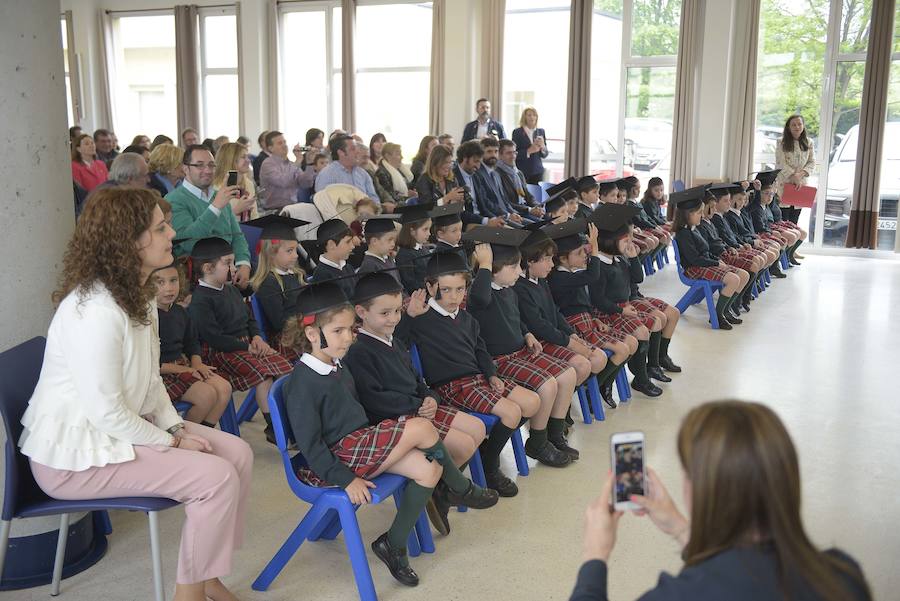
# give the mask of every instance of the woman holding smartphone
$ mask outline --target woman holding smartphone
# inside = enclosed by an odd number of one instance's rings
[[[223,188],[229,185],[238,185],[241,193],[230,201],[232,210],[239,222],[244,222],[258,217],[257,196],[250,160],[246,146],[235,143],[226,143],[221,146],[216,156],[216,168],[214,176],[213,187],[217,189]],[[232,178],[234,182],[229,181],[230,172]]]
[[[512,132],[512,140],[516,145],[517,156],[515,165],[524,173],[527,184],[537,184],[542,180],[544,171],[542,160],[548,156],[549,152],[546,146],[545,131],[537,127],[538,119],[538,113],[534,107],[526,107],[522,113],[518,127]]]
[[[639,598],[644,601],[692,599],[743,601],[781,601],[786,598],[801,601],[869,601],[872,597],[862,571],[853,559],[837,549],[821,551],[813,546],[800,519],[800,480],[797,453],[783,423],[770,409],[760,404],[735,401],[721,401],[704,404],[687,414],[678,433],[677,446],[684,473],[684,502],[689,517],[682,515],[654,471],[648,468],[647,496],[632,495],[631,501],[640,508],[636,514],[647,515],[658,528],[676,539],[682,547],[683,569],[678,575],[661,574],[657,586]],[[582,566],[570,601],[607,600],[607,563],[615,543],[617,524],[623,512],[609,510],[615,474],[609,473],[601,494],[586,510]]]

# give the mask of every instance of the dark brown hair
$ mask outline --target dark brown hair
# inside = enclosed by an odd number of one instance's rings
[[[305,331],[306,327],[315,327],[322,328],[332,321],[335,316],[346,311],[348,311],[355,314],[353,307],[350,303],[346,303],[319,313],[315,315],[315,320],[312,326],[304,325],[302,316],[293,316],[286,320],[282,331],[281,344],[288,348],[292,348],[301,354],[306,353],[311,353],[313,349],[312,345],[305,335]]]
[[[537,262],[545,256],[555,256],[558,250],[554,241],[548,238],[535,245],[526,248],[521,250],[521,266],[527,276],[528,263]]]
[[[398,239],[397,243],[399,247],[414,249],[417,242],[412,236],[412,232],[422,226],[425,222],[431,220],[427,216],[426,219],[409,222],[402,224],[398,235]]]
[[[676,208],[671,231],[676,232],[689,227],[688,215],[695,211],[700,211],[701,207],[700,206],[690,209]]]
[[[428,147],[432,141],[437,141],[438,139],[436,136],[426,135],[420,141],[417,153],[413,158],[413,162],[418,161],[424,163],[428,160],[429,152]]]
[[[112,187],[97,189],[89,198],[78,221],[63,257],[63,268],[56,291],[52,295],[53,302],[58,304],[73,290],[83,299],[93,284],[100,283],[106,287],[116,302],[136,324],[149,325],[150,321],[148,314],[149,301],[155,294],[155,286],[150,282],[141,282],[142,261],[138,253],[137,240],[151,227],[153,214],[158,205],[159,197],[150,190]]]
[[[798,458],[792,442],[782,422],[772,410],[760,404],[737,401],[718,401],[704,404],[694,409],[685,417],[678,434],[678,453],[691,487],[690,538],[682,553],[686,566],[696,565],[727,549],[764,543],[772,545],[777,559],[782,591],[786,598],[796,598],[797,586],[810,586],[822,600],[835,601],[857,598],[854,589],[864,592],[863,598],[872,598],[863,575],[855,566],[816,549],[805,532],[801,517],[801,489]]]
[[[794,149],[794,138],[790,130],[790,122],[796,118],[800,118],[804,125],[804,128],[800,136],[797,140],[802,151],[806,151],[809,149],[810,145],[805,126],[805,121],[801,115],[797,114],[793,114],[786,120],[782,136],[782,149],[786,152],[792,152]]]
[[[91,138],[93,141],[92,135],[83,133],[75,138],[72,142],[71,147],[71,161],[82,161],[81,152],[77,149],[84,138]]]

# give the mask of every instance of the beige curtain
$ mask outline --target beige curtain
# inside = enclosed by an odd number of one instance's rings
[[[846,243],[847,248],[876,248],[881,172],[889,79],[894,27],[895,0],[874,0],[872,8],[869,43],[866,61],[860,114],[859,133],[851,213]]]
[[[180,132],[187,128],[201,129],[200,87],[199,34],[199,11],[197,5],[178,5],[174,7],[175,25],[176,67],[176,96],[178,129],[174,139],[180,139]],[[206,135],[211,135],[215,132],[205,132]]]
[[[569,45],[565,153],[565,177],[577,177],[587,174],[589,170],[589,158],[591,59],[591,39],[593,2],[589,0],[577,0],[572,3],[570,14],[570,41]]]
[[[482,50],[480,59],[481,69],[481,85],[478,97],[488,98],[492,104],[492,118],[498,121],[502,121],[503,98],[502,94],[504,30],[505,22],[505,0],[481,0],[482,14]]]
[[[671,154],[670,189],[673,181],[681,179],[688,187],[693,180],[695,170],[694,159],[694,115],[701,62],[705,0],[683,0],[681,16],[679,46],[677,61],[672,146]]]
[[[266,46],[267,58],[266,63],[267,69],[266,73],[268,82],[267,105],[267,127],[264,121],[264,128],[270,130],[279,128],[279,99],[280,95],[279,84],[280,67],[279,60],[280,32],[278,6],[277,0],[268,0],[266,9],[267,17],[267,35]]]
[[[80,84],[80,71],[74,44],[74,35],[72,14],[72,10],[68,10],[63,13],[66,24],[67,38],[66,42],[67,46],[67,56],[70,84],[72,103],[71,107],[75,123],[79,125],[84,117]]]
[[[356,128],[355,117],[356,112],[355,77],[355,57],[354,50],[356,10],[356,0],[341,0],[342,10],[342,128],[350,133],[354,133]]]
[[[444,85],[445,74],[444,65],[445,29],[446,19],[446,0],[433,0],[432,8],[433,12],[430,73],[429,133],[436,135],[443,133]]]
[[[755,168],[753,161],[755,126],[757,64],[760,10],[760,0],[743,0],[735,4],[730,84],[728,98],[728,108],[726,125],[725,170],[726,177],[734,179],[747,177]]]
[[[98,123],[94,124],[95,128],[109,128],[114,130],[116,126],[115,110],[113,88],[116,74],[115,63],[115,50],[113,42],[112,23],[112,17],[107,10],[102,9],[98,11],[99,31],[98,41],[101,59],[99,63],[100,69],[101,94],[97,101],[97,109]]]

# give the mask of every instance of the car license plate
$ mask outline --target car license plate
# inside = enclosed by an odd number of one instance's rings
[[[889,230],[896,231],[897,227],[897,220],[888,220],[878,219],[878,230]]]

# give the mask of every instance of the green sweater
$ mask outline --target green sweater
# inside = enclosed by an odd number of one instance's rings
[[[229,242],[235,251],[235,264],[243,263],[250,264],[250,254],[247,242],[231,209],[227,205],[217,216],[210,204],[199,198],[182,186],[178,186],[164,197],[173,207],[172,225],[176,232],[176,239],[190,238],[175,245],[173,251],[176,256],[189,255],[197,240],[209,237],[219,237]]]

